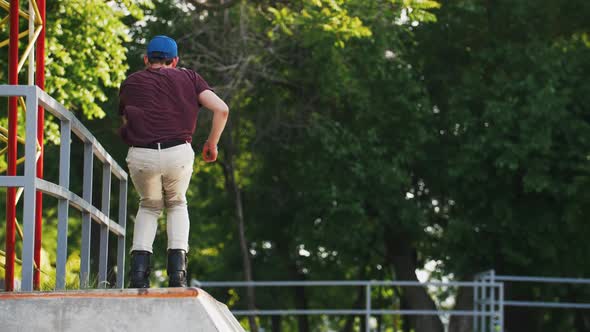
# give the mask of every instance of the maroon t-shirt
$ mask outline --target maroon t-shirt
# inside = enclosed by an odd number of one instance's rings
[[[120,134],[123,140],[129,145],[139,146],[154,143],[178,140],[192,141],[192,136],[196,127],[197,116],[199,110],[198,95],[205,90],[211,89],[206,81],[197,73],[189,69],[168,68],[148,69],[131,74],[121,85],[119,94],[120,98],[119,113],[127,118],[127,124],[121,127]]]

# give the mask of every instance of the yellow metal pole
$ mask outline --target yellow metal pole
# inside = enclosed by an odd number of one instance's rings
[[[31,54],[31,50],[32,50],[37,39],[43,27],[39,25],[36,29],[32,40],[30,40],[28,45],[23,55],[22,56],[18,65],[18,69],[16,69],[20,72],[24,63],[27,59],[28,55]]]
[[[48,275],[48,273],[41,270],[37,267],[35,262],[33,262],[35,269],[39,270],[42,273],[46,275]],[[6,253],[4,251],[0,250],[0,256],[6,257]],[[15,261],[20,264],[22,265],[22,261],[20,259],[16,258],[15,257]],[[0,267],[5,267],[4,263],[0,262]]]
[[[35,52],[30,50],[34,50],[36,40],[40,32],[41,32],[42,26],[39,27],[39,32],[35,31],[35,17],[36,17],[33,6],[35,2],[34,0],[29,0],[29,13],[30,13],[28,22],[29,28],[28,30],[29,34],[29,44],[26,49],[23,58],[28,58],[28,68],[27,72],[28,76],[28,85],[34,85],[35,75]]]
[[[21,107],[26,114],[26,103],[24,99],[24,97],[19,97],[19,102],[21,106]]]
[[[18,35],[18,39],[20,39],[27,36],[28,35],[28,31],[24,31]],[[0,48],[5,46],[9,44],[10,39],[8,39],[0,43]]]
[[[35,23],[38,25],[42,25],[43,23],[37,3],[37,1],[35,0],[29,0],[31,5],[32,5],[35,15]]]
[[[7,11],[10,10],[10,4],[8,1],[4,0],[0,0],[0,7],[6,9]],[[19,16],[23,17],[23,18],[27,19],[29,18],[29,14],[25,11],[19,8]]]

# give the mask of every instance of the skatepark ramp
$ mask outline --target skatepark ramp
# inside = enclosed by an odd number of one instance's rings
[[[130,332],[169,331],[198,332],[245,332],[225,305],[217,301],[203,290],[196,288],[166,288],[164,289],[137,289],[93,290],[58,292],[0,293],[0,330],[17,332],[24,331],[46,332],[113,331]]]

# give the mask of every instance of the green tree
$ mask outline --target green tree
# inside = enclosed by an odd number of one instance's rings
[[[253,276],[292,279],[337,278],[341,271],[325,272],[331,261],[338,263],[349,278],[368,277],[377,272],[374,263],[371,271],[360,256],[383,264],[384,248],[367,248],[365,239],[375,237],[384,245],[386,239],[379,237],[385,221],[393,216],[388,212],[377,218],[369,213],[367,192],[376,181],[388,185],[377,173],[382,166],[393,171],[386,176],[397,181],[386,193],[396,192],[394,201],[405,203],[405,194],[410,185],[399,179],[407,174],[408,164],[398,171],[384,156],[394,153],[382,144],[376,150],[370,149],[370,160],[377,160],[377,164],[353,161],[364,145],[372,146],[387,138],[391,126],[402,127],[404,120],[418,121],[427,108],[415,74],[405,61],[394,61],[387,52],[393,47],[403,57],[403,47],[410,46],[412,20],[396,21],[404,11],[408,13],[410,3],[384,1],[373,4],[351,1],[331,2],[278,3],[262,2],[221,5],[191,2],[198,11],[194,13],[181,2],[160,2],[153,15],[160,18],[138,33],[144,38],[154,33],[167,33],[178,39],[184,64],[201,72],[216,85],[215,89],[230,102],[232,123],[223,141],[220,163],[226,177],[226,195],[215,194],[217,180],[198,179],[199,192],[208,193],[213,201],[208,204],[197,204],[202,223],[218,229],[228,224],[220,220],[232,214],[218,212],[222,206],[234,209],[236,187],[241,194],[249,256],[253,251]],[[217,240],[213,248],[227,247],[217,258],[235,262],[237,235]],[[353,228],[364,234],[345,232],[340,223],[330,222],[328,228],[314,226],[314,220],[328,218],[337,220],[338,216],[345,217],[343,223],[354,224]],[[392,85],[405,90],[404,84],[413,82],[407,96],[396,99],[386,82],[399,74],[401,79]],[[369,127],[390,114],[392,105],[400,106],[399,117],[375,130]],[[292,298],[301,309],[307,307],[312,299],[296,288]],[[340,162],[353,168],[354,188],[342,181],[351,175],[350,170],[333,167]],[[412,136],[396,141],[395,150],[414,139],[414,127],[409,127],[406,135]],[[332,259],[326,259],[320,250],[341,251]],[[302,318],[299,322],[300,331],[309,330],[309,322]],[[435,6],[435,2],[424,2],[422,15]],[[179,28],[186,25],[199,27],[188,34]],[[228,277],[236,273],[225,269],[214,274]],[[314,255],[308,259],[300,255],[307,247]],[[367,137],[352,134],[364,130],[374,131]],[[219,174],[214,168],[195,177]],[[415,15],[421,11],[420,3],[415,1]],[[416,262],[404,268],[410,270],[418,266]],[[353,239],[353,244],[342,241],[342,237]],[[367,218],[376,226],[366,228]],[[418,138],[415,142],[419,146],[425,138]],[[371,91],[376,88],[386,97]],[[361,20],[362,14],[372,26]],[[224,263],[212,264],[223,269]],[[395,163],[405,163],[402,157]],[[332,206],[336,198],[338,209]]]
[[[588,75],[588,27],[582,17],[590,9],[584,1],[572,1],[556,10],[557,4],[549,1],[531,3],[502,1],[484,2],[466,1],[444,3],[438,15],[438,24],[426,26],[417,33],[416,65],[421,65],[437,116],[437,129],[441,136],[431,152],[441,161],[442,174],[429,180],[441,194],[442,208],[450,212],[442,218],[443,236],[435,248],[441,251],[445,269],[459,277],[470,279],[475,272],[493,268],[501,274],[581,276],[589,272],[583,257],[588,248],[580,238],[587,236],[587,210],[584,203],[588,196],[588,133],[587,100],[588,82],[582,78]],[[506,329],[543,331],[560,330],[587,330],[581,312],[568,313],[552,311],[543,316],[539,311],[509,309],[507,313]],[[542,295],[515,285],[508,285],[507,295],[531,299],[547,299],[551,296],[566,300],[572,296],[553,288],[545,288]],[[458,308],[470,308],[471,295],[459,294]],[[468,331],[470,324],[460,324],[458,319],[451,326],[452,331]],[[580,243],[573,247],[558,243]]]

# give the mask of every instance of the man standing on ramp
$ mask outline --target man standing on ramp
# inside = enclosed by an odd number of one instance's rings
[[[149,288],[150,260],[160,214],[165,207],[167,214],[168,257],[167,270],[169,278],[169,287],[186,287],[186,254],[188,250],[189,222],[186,194],[193,170],[194,154],[191,144],[200,105],[212,111],[213,117],[211,130],[202,150],[203,159],[207,162],[214,162],[217,157],[217,144],[224,129],[229,112],[228,107],[211,89],[206,81],[194,71],[176,67],[179,60],[176,41],[166,36],[156,36],[149,42],[144,60],[147,68],[132,74],[121,84],[119,111],[123,118],[123,125],[120,132],[122,139],[130,146],[126,159],[131,179],[140,197],[139,209],[135,221],[131,257],[130,288]]]

